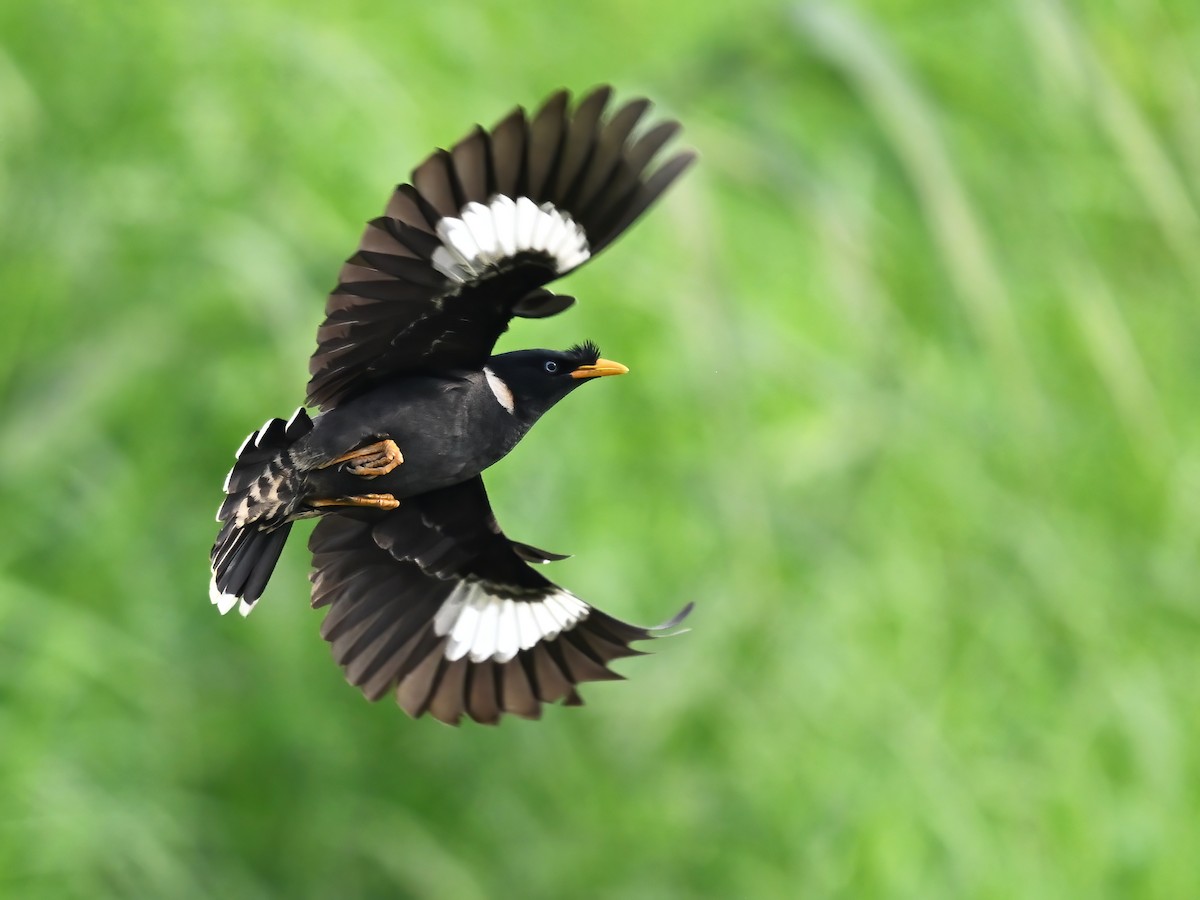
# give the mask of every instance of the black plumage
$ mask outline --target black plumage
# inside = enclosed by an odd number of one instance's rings
[[[641,629],[608,616],[546,579],[533,566],[563,557],[505,537],[492,514],[480,473],[508,453],[546,410],[594,377],[625,373],[588,342],[565,351],[531,350],[492,355],[493,346],[512,318],[553,316],[575,302],[544,287],[588,260],[625,231],[695,159],[687,150],[654,167],[650,163],[679,127],[668,121],[634,133],[650,103],[637,99],[606,115],[612,91],[605,86],[571,108],[566,91],[553,94],[532,118],[519,108],[489,131],[478,127],[450,150],[433,153],[394,193],[383,216],[371,220],[329,299],[310,367],[307,403],[323,411],[312,420],[301,408],[289,422],[273,419],[247,439],[226,482],[220,532],[212,552],[212,599],[224,612],[236,604],[247,614],[261,596],[294,520],[321,517],[309,540],[314,562],[312,604],[329,609],[322,630],[349,681],[374,700],[393,690],[406,711],[454,723],[464,715],[489,724],[506,712],[537,718],[544,702],[580,703],[576,684],[619,677],[607,667],[613,659],[638,654],[629,644],[664,633],[688,612],[659,628]]]

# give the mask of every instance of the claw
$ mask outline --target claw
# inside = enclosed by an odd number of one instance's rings
[[[352,451],[323,464],[318,468],[326,468],[343,463],[351,463],[345,467],[348,473],[366,478],[372,478],[388,474],[403,462],[403,457],[396,443],[389,438]]]

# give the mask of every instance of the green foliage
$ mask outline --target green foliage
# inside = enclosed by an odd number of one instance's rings
[[[1180,897],[1200,895],[1197,555],[1200,544],[1199,316],[1200,12],[1186,4],[936,3],[580,4],[9,3],[0,7],[0,498],[6,510],[0,553],[0,895],[18,897]],[[568,316],[517,325],[502,346],[565,346],[587,336],[634,369],[564,403],[488,479],[500,518],[513,537],[579,555],[554,567],[559,580],[615,615],[650,624],[695,599],[694,631],[621,666],[630,683],[588,686],[586,710],[549,709],[542,722],[452,729],[362,701],[331,663],[306,602],[304,531],[294,540],[260,609],[247,621],[216,616],[204,595],[219,483],[243,434],[299,402],[325,290],[389,187],[431,148],[564,84],[580,90],[603,81],[651,96],[682,121],[703,162],[632,235],[566,285],[582,302]]]

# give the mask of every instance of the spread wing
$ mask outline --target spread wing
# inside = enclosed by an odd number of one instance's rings
[[[622,678],[607,667],[613,659],[641,654],[629,643],[659,636],[680,622],[690,608],[658,628],[639,628],[610,617],[542,576],[529,563],[563,558],[507,539],[496,524],[480,477],[461,484],[406,500],[399,509],[385,514],[331,515],[321,519],[309,539],[314,558],[312,606],[330,608],[321,628],[348,680],[375,701],[394,689],[398,703],[414,718],[427,712],[444,723],[457,724],[463,714],[481,723],[495,724],[504,712],[528,718],[540,718],[542,704],[563,700],[570,706],[581,703],[574,686],[582,682]]]
[[[318,347],[311,359],[307,404],[327,409],[366,390],[383,378],[403,372],[482,367],[512,317],[548,317],[567,308],[574,299],[552,295],[542,287],[596,255],[628,228],[694,160],[694,153],[682,151],[655,168],[650,161],[680,127],[668,120],[633,134],[650,103],[637,99],[605,115],[612,89],[602,86],[569,110],[566,91],[552,95],[532,119],[519,107],[489,131],[478,127],[450,150],[436,151],[395,191],[384,215],[369,222],[356,253],[344,265],[317,335]]]

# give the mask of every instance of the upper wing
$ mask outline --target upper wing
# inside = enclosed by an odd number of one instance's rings
[[[312,606],[330,608],[321,628],[348,680],[374,701],[395,687],[398,704],[415,717],[427,712],[444,722],[456,725],[462,715],[490,725],[506,712],[529,718],[539,718],[542,704],[564,699],[569,704],[581,703],[574,686],[582,682],[622,678],[606,666],[613,659],[639,654],[629,643],[658,636],[681,620],[691,606],[663,627],[644,629],[613,619],[543,577],[528,564],[562,558],[506,539],[495,522],[480,478],[406,500],[397,511],[361,516],[330,515],[320,520],[308,543],[314,555]]]
[[[384,377],[406,371],[482,366],[513,315],[534,318],[560,313],[574,300],[552,295],[541,287],[583,263],[618,237],[694,161],[694,153],[682,151],[654,169],[647,169],[653,157],[680,127],[666,120],[631,137],[650,102],[637,99],[604,116],[612,90],[602,86],[569,111],[567,91],[554,93],[532,119],[519,107],[488,132],[478,127],[449,151],[439,150],[412,172],[411,183],[398,186],[383,216],[369,222],[357,253],[348,260],[329,299],[310,368],[307,404],[328,409],[368,388]]]

